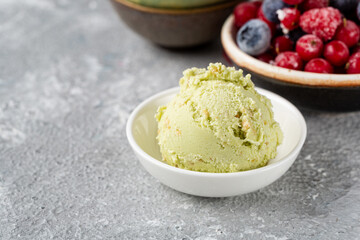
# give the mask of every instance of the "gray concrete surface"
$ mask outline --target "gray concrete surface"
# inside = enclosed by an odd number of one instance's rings
[[[219,40],[201,48],[184,51],[172,51],[155,46],[136,35],[118,20],[108,1],[80,0],[0,0],[0,239],[207,239],[360,239],[360,112],[338,113],[317,112],[302,110],[308,125],[309,135],[300,156],[288,172],[279,180],[265,189],[242,196],[216,199],[195,197],[177,192],[161,184],[144,170],[135,157],[127,142],[124,129],[127,118],[136,105],[153,94],[177,85],[183,69],[194,66],[205,67],[209,62],[224,61]]]

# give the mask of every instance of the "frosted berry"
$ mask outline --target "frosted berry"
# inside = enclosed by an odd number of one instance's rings
[[[238,45],[241,50],[250,55],[255,56],[263,53],[269,48],[271,39],[271,32],[267,24],[261,20],[257,19],[252,19],[242,26],[238,32],[236,40]]]
[[[278,17],[280,21],[280,25],[283,30],[283,31],[285,34],[289,32],[287,31],[293,30],[299,26],[300,15],[301,15],[300,11],[298,9],[294,8],[286,8],[278,10],[277,11]]]
[[[296,51],[299,55],[304,61],[308,61],[314,58],[319,58],[322,54],[323,48],[323,44],[322,40],[318,37],[314,35],[309,34],[303,36],[297,41],[296,46]]]
[[[342,42],[337,40],[334,40],[325,45],[323,56],[333,65],[336,66],[341,66],[345,64],[348,61],[349,57],[349,51],[346,45]]]
[[[360,36],[360,31],[357,25],[352,21],[344,19],[343,24],[341,24],[337,31],[335,36],[334,39],[339,40],[345,43],[349,48],[355,45],[359,42]]]
[[[294,44],[287,36],[281,35],[283,36],[279,36],[273,39],[272,44],[272,49],[274,53],[275,54],[277,55],[282,52],[288,51],[292,51],[294,46]]]
[[[267,19],[268,20],[275,23],[279,23],[279,19],[278,19],[276,11],[280,9],[282,9],[289,6],[290,5],[285,4],[282,0],[264,0],[264,1],[261,7],[262,11],[264,15]]]
[[[306,32],[317,36],[326,41],[332,39],[336,32],[337,27],[342,23],[341,14],[338,10],[331,7],[325,7],[327,8],[313,9],[309,10],[303,13],[303,14],[300,18],[300,27]]]
[[[252,2],[245,2],[238,4],[235,8],[233,14],[234,12],[234,17],[235,25],[239,28],[243,26],[246,22],[257,17],[258,8],[259,8],[256,3]]]
[[[360,52],[353,54],[349,59],[349,61],[346,66],[347,72],[349,74],[359,74],[360,72]]]
[[[288,51],[286,52],[280,53],[275,59],[275,65],[281,67],[296,70],[302,70],[303,64],[301,59],[299,55],[295,52]]]
[[[327,7],[329,4],[329,0],[304,0],[300,6],[300,8],[304,11],[305,11],[316,8],[320,8]]]
[[[304,71],[308,72],[321,73],[326,73],[330,74],[334,72],[334,70],[332,66],[327,60],[320,58],[315,58],[311,60],[305,65]]]

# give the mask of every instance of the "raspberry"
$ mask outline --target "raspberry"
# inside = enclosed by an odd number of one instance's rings
[[[313,9],[309,10],[303,13],[303,14],[300,18],[300,26],[305,32],[313,34],[317,36],[326,41],[332,39],[336,32],[337,27],[341,24],[342,20],[341,19],[341,14],[338,10],[331,7],[325,7],[327,8]]]
[[[239,28],[243,26],[246,22],[252,19],[256,18],[258,10],[257,4],[256,4],[252,2],[243,2],[245,3],[241,3],[236,6],[233,13],[234,13],[235,25]]]
[[[349,61],[346,66],[347,72],[349,74],[359,74],[360,72],[360,54],[359,52],[354,54],[349,58]]]
[[[337,40],[334,40],[325,45],[323,56],[333,65],[336,66],[341,66],[345,64],[348,61],[349,57],[349,51],[346,45],[342,42]]]
[[[321,56],[323,48],[323,43],[320,38],[314,35],[309,34],[303,36],[297,41],[296,46],[296,51],[304,61],[308,61],[314,58],[317,58]]]
[[[360,38],[360,31],[357,25],[352,21],[344,19],[343,24],[341,24],[337,31],[335,36],[334,39],[339,40],[345,43],[349,48],[357,44]]]
[[[333,73],[334,71],[334,70],[330,63],[324,59],[320,58],[315,58],[311,60],[305,65],[304,71],[308,72],[321,73]]]
[[[296,70],[302,70],[303,64],[301,59],[299,55],[295,52],[288,51],[286,52],[280,53],[275,59],[275,65],[281,67]]]
[[[288,30],[292,30],[298,27],[300,16],[301,14],[299,10],[295,8],[286,8],[278,10],[277,9],[277,14],[281,24],[280,25],[283,30],[284,34],[286,34],[290,31]]]
[[[305,11],[316,8],[320,8],[327,7],[329,4],[329,0],[304,0],[304,1],[300,6],[300,8],[304,11]]]

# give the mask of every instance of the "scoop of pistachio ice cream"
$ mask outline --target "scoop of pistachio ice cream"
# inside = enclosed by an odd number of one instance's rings
[[[278,124],[273,117],[272,105],[269,99],[257,93],[249,75],[243,76],[242,71],[217,63],[209,65],[207,69],[192,68],[184,71],[184,76],[180,80],[180,91],[168,105],[159,107],[156,117],[158,124],[158,133],[157,138],[164,161],[170,165],[189,170],[205,172],[234,172],[254,169],[266,165],[268,161],[276,156],[278,146],[282,140],[282,132]]]

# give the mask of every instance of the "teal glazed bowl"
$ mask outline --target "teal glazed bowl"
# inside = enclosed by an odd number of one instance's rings
[[[234,26],[234,19],[232,14],[223,25],[221,35],[221,41],[225,52],[234,63],[252,75],[253,80],[257,86],[273,91],[286,98],[296,105],[302,107],[312,109],[332,111],[347,111],[360,110],[360,74],[323,74],[292,70],[271,65],[263,62],[241,51],[237,45],[235,40],[236,30]]]
[[[113,6],[122,20],[134,31],[143,37],[155,43],[163,46],[176,48],[196,46],[211,41],[220,35],[222,25],[225,20],[239,0],[233,1],[228,1],[206,7],[187,9],[163,9],[147,7],[124,0],[111,0]]]

